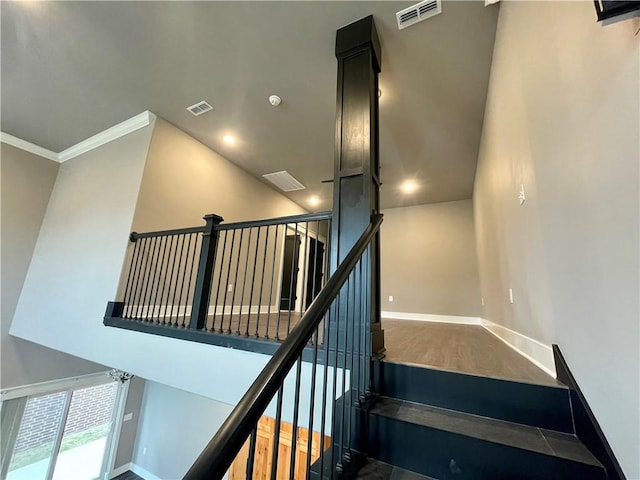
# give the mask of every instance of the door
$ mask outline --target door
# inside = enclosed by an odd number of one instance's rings
[[[305,304],[305,310],[311,304],[322,288],[324,259],[324,251],[325,247],[323,242],[313,238],[309,238],[308,267]]]
[[[6,473],[6,480],[94,480],[102,476],[105,469],[105,456],[108,441],[112,428],[116,399],[119,392],[119,383],[109,382],[96,385],[73,388],[53,393],[34,395],[27,398],[17,434],[13,441],[11,458]]]
[[[285,240],[283,256],[283,264],[281,284],[280,305],[280,310],[294,310],[295,304],[297,297],[297,285],[299,266],[298,258],[301,240],[299,235],[286,235]]]

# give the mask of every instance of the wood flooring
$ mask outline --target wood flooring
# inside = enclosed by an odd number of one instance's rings
[[[559,385],[556,380],[527,359],[515,351],[481,326],[417,321],[382,319],[382,327],[385,332],[385,361],[421,365],[475,375],[546,385]]]

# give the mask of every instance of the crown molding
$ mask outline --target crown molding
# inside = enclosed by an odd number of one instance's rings
[[[42,157],[58,162],[59,162],[58,154],[52,151],[16,137],[4,132],[0,132],[0,141],[7,144]]]
[[[0,141],[29,152],[61,163],[76,157],[96,148],[149,125],[155,120],[156,116],[148,110],[103,131],[76,144],[58,153],[46,149],[3,132],[0,132]]]

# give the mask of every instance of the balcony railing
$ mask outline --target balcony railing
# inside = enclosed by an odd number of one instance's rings
[[[331,222],[331,213],[318,213],[263,220],[224,224],[220,216],[205,215],[206,226],[142,233],[130,234],[131,247],[118,301],[109,303],[105,319],[106,325],[226,346],[232,346],[272,354],[277,344],[286,338],[324,285],[327,276]],[[322,333],[317,341],[322,342]]]

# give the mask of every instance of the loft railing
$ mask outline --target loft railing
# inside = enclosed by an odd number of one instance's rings
[[[285,339],[324,285],[328,266],[331,213],[316,213],[263,220],[224,224],[220,216],[205,215],[206,226],[144,233],[133,232],[130,236],[132,246],[118,301],[109,303],[104,324],[139,331],[221,345],[238,347],[272,354],[278,345],[264,346],[265,340],[279,342]],[[322,343],[323,334],[317,338]]]
[[[259,467],[263,476],[267,464],[270,479],[283,478],[301,480],[313,477],[328,478],[357,469],[357,460],[365,450],[363,442],[366,425],[364,414],[371,395],[371,340],[370,321],[374,302],[368,285],[371,274],[372,242],[382,223],[382,215],[376,215],[372,221],[271,359],[185,476],[185,480],[221,479],[233,464],[232,478],[254,478],[254,471]],[[275,431],[269,445],[259,447],[258,423],[265,414],[275,415]],[[285,423],[291,423],[290,453],[284,456],[280,454],[281,427]],[[309,343],[314,345],[311,363],[304,362],[303,353]],[[323,331],[323,320],[325,335],[324,348],[319,351],[317,340]],[[297,436],[304,433],[307,445],[299,445]],[[241,450],[245,450],[246,462],[238,455]],[[243,465],[236,465],[240,457]]]

